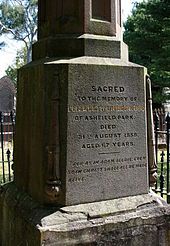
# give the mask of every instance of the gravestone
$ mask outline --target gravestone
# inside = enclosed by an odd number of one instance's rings
[[[146,68],[128,62],[128,47],[122,42],[121,1],[117,0],[39,0],[38,42],[33,45],[33,61],[19,70],[15,148],[14,182],[8,184],[1,188],[0,206],[0,240],[3,245],[15,246],[22,245],[36,246],[43,245],[136,245],[141,246],[146,245],[163,245],[168,246],[169,242],[170,223],[167,219],[170,213],[169,206],[162,200],[149,193],[148,174],[147,127],[146,110]]]
[[[136,69],[135,68],[111,66],[91,65],[84,67],[79,65],[72,69],[72,77],[70,81],[71,84],[68,93],[68,107],[67,122],[68,126],[67,147],[66,180],[66,199],[69,205],[79,203],[90,202],[146,193],[148,192],[147,175],[146,133],[145,108],[145,96],[143,79],[144,75],[140,68]]]
[[[42,203],[69,205],[99,201],[148,193],[148,181],[146,130],[146,117],[145,80],[146,70],[142,67],[128,62],[128,53],[127,46],[122,42],[120,1],[75,1],[39,1],[39,41],[33,46],[33,60],[48,57],[44,63],[40,63],[22,68],[20,74],[19,85],[22,89],[18,93],[18,123],[15,131],[20,132],[21,122],[25,132],[23,137],[19,132],[16,138],[16,155],[15,178],[16,184]],[[26,93],[30,95],[30,100],[25,100]],[[63,58],[53,59],[58,56]],[[66,58],[71,54],[72,58]],[[21,161],[24,157],[25,163]]]
[[[0,111],[5,112],[9,112],[15,109],[15,104],[16,90],[14,84],[9,77],[5,76],[0,79]]]

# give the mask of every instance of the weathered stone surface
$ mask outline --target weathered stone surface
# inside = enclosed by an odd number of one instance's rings
[[[93,0],[94,1],[88,0],[64,0],[66,1],[58,0],[39,0],[39,20],[38,25],[39,33],[38,37],[40,39],[58,34],[81,34],[88,33],[100,35],[116,36],[120,36],[121,17],[120,8],[120,1],[112,0],[97,0],[99,1]]]
[[[78,37],[75,35],[59,35],[55,37],[51,37],[47,39],[43,39],[33,45],[33,60],[36,60],[42,58],[65,57],[79,57],[83,56],[102,57],[121,59],[128,62],[128,48],[126,44],[117,39],[113,37],[105,37],[97,35],[91,35],[85,34]]]
[[[41,203],[65,204],[69,205],[110,199],[114,198],[147,193],[147,163],[145,121],[145,95],[144,82],[145,72],[144,68],[128,63],[128,57],[127,46],[122,42],[121,25],[121,1],[110,0],[106,1],[73,1],[39,1],[39,21],[38,25],[39,39],[33,50],[33,60],[44,58],[45,60],[33,62],[21,69],[19,75],[16,136],[15,169],[15,181],[18,187],[25,191]],[[68,58],[64,60],[56,58],[50,62],[46,58],[65,56],[82,56],[86,56],[82,58]],[[104,91],[98,91],[94,89],[98,87]],[[93,58],[92,56],[111,58]],[[27,95],[30,100],[25,100]],[[88,169],[84,168],[87,163]]]
[[[148,192],[147,175],[146,131],[145,112],[144,72],[143,68],[127,67],[84,65],[69,65],[68,95],[67,152],[66,183],[66,204],[75,204],[103,200],[132,195],[142,194]],[[74,138],[74,144],[71,143]]]
[[[34,45],[33,56],[33,62],[21,69],[19,73],[17,116],[15,151],[14,182],[2,187],[0,199],[0,243],[5,246],[40,246],[75,245],[156,246],[168,246],[170,239],[170,207],[160,199],[148,194],[148,176],[147,163],[145,82],[146,70],[142,67],[128,62],[127,46],[122,43],[121,24],[121,1],[117,0],[47,0],[39,0],[39,6],[38,43]]]
[[[122,38],[121,1],[119,0],[92,0],[55,0],[57,1],[49,0],[39,0],[38,36],[38,42],[33,47],[33,59],[36,59],[48,57],[59,57],[66,56],[64,57],[89,56],[100,56],[118,58],[124,58],[122,51],[123,45]],[[128,56],[126,51],[126,58]]]
[[[0,228],[1,226],[0,237],[1,245],[10,246],[34,246],[81,245],[96,245],[143,246],[147,245],[152,246],[169,246],[170,232],[170,206],[162,199],[154,194],[150,194],[111,200],[103,202],[95,202],[95,203],[58,208],[54,207],[43,207],[34,201],[25,193],[20,192],[15,185],[12,183],[3,187],[3,193],[1,190],[0,203]]]
[[[71,59],[60,59],[43,63],[34,63],[22,69],[18,95],[18,112],[23,112],[17,115],[16,137],[15,170],[15,180],[17,185],[41,203],[50,203],[50,199],[54,203],[71,205],[75,204],[105,200],[148,193],[147,166],[146,129],[145,114],[145,91],[144,82],[145,72],[144,68],[133,64],[114,59],[84,57]],[[58,196],[49,195],[46,191],[47,182],[57,178],[62,181]],[[30,95],[30,101],[25,101],[25,94]],[[21,127],[25,134],[20,133]],[[49,153],[53,154],[49,158]]]

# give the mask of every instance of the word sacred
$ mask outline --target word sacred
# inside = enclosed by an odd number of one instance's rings
[[[103,86],[94,86],[94,84],[91,88],[91,91],[96,92],[110,92],[114,93],[112,92],[119,93],[123,93],[125,90],[126,89],[122,86],[105,86],[107,85]]]

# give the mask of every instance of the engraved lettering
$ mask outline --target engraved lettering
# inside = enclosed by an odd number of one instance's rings
[[[130,147],[134,146],[134,142],[114,142],[112,143],[114,147]]]
[[[132,157],[116,158],[108,159],[104,159],[98,160],[100,159],[94,160],[79,161],[81,162],[77,161],[74,162],[69,164],[73,167],[87,166],[102,165],[112,165],[116,163],[121,163],[125,162],[129,163],[136,162],[141,162],[146,161],[146,156],[139,156],[132,158]]]
[[[138,135],[135,131],[134,133],[124,133],[124,137],[128,138],[137,137],[138,137]]]
[[[72,178],[69,178],[68,181],[69,183],[78,182],[79,183],[80,182],[84,182],[85,181],[85,177],[76,177]]]
[[[126,89],[122,86],[118,87],[120,86],[105,86],[107,85],[103,86],[94,86],[94,84],[91,88],[92,91],[95,92],[100,92],[98,93],[104,92],[108,92],[123,93],[125,90]]]
[[[122,111],[143,111],[145,110],[145,106],[143,105],[127,105],[129,106],[122,105],[106,106],[91,105],[87,105],[71,106],[69,104],[68,108],[68,112],[76,113],[77,112],[105,112]]]
[[[67,170],[68,174],[71,174],[75,176],[68,179],[68,182],[72,183],[73,182],[86,182],[87,180],[88,174],[94,173],[113,172],[120,172],[125,171],[128,169],[142,168],[146,168],[147,167],[147,163],[130,163],[130,164],[112,165],[108,166],[96,167],[92,167],[80,169]],[[90,167],[92,163],[87,161],[87,162]],[[105,163],[105,161],[107,162],[109,160],[104,160]],[[97,161],[97,163],[100,163],[100,161]],[[111,165],[110,161],[108,164],[110,163]]]
[[[111,130],[116,128],[116,125],[100,125],[100,129],[103,130],[103,129],[107,130]]]
[[[127,115],[121,114],[123,115],[88,115],[90,116],[86,115],[85,116],[81,115],[76,115],[74,118],[75,121],[103,121],[105,120],[110,121],[117,120],[115,121],[120,120],[126,121],[129,120],[133,120],[135,119],[134,115]]]
[[[91,143],[83,144],[81,148],[84,149],[91,149],[102,148],[106,148],[110,147],[110,143],[107,143],[103,142],[105,143]]]
[[[143,172],[147,172],[147,168],[146,146],[140,148],[139,151],[138,145],[142,139],[144,146],[145,144],[146,137],[143,131],[144,127],[139,127],[144,125],[145,115],[145,107],[144,94],[136,89],[123,82],[122,75],[120,77],[120,83],[117,82],[117,75],[113,74],[114,81],[106,83],[106,78],[103,78],[102,84],[98,85],[96,80],[92,82],[93,78],[89,78],[89,82],[81,90],[76,81],[72,84],[74,100],[69,98],[68,111],[68,115],[69,123],[75,125],[72,131],[73,135],[68,136],[71,146],[71,150],[70,152],[73,156],[69,163],[67,172],[68,176],[68,182],[77,184],[84,185],[96,177],[96,185],[100,176],[109,174],[108,177],[113,181],[119,175],[126,175],[129,171],[129,176],[132,176],[144,168]],[[73,148],[72,143],[73,137],[77,147]],[[72,147],[77,153],[78,154],[74,155],[73,154]]]

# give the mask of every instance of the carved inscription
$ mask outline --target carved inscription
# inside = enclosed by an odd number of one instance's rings
[[[142,101],[137,93],[133,95],[129,93],[129,89],[124,85],[110,85],[112,84],[100,85],[92,84],[85,93],[75,90],[74,95],[74,101],[77,104],[68,105],[68,111],[72,123],[77,126],[76,131],[73,136],[78,154],[74,161],[70,161],[68,170],[67,171],[68,183],[88,183],[90,179],[96,175],[108,175],[113,177],[119,173],[123,173],[136,171],[140,169],[147,169],[147,160],[145,151],[142,156],[135,152],[139,149],[139,148],[142,135],[138,125],[141,119],[141,114],[144,119],[145,104]],[[86,157],[86,160],[81,160],[81,156]]]
[[[72,169],[73,170],[68,170],[68,174],[70,174],[74,175],[74,178],[69,178],[68,181],[69,183],[78,182],[88,182],[87,174],[96,173],[97,176],[97,173],[115,172],[119,172],[119,171],[131,169],[140,168],[145,168],[147,167],[147,163],[140,163],[142,164],[138,164],[120,165],[114,165],[109,167],[105,167],[89,168],[80,169],[76,170]]]
[[[74,105],[70,106],[69,104],[68,108],[68,112],[105,112],[122,111],[132,111],[130,110],[137,111],[144,111],[145,109],[146,108],[142,105],[136,105],[128,106],[124,105],[120,106],[118,105],[106,106],[90,105],[82,105],[78,106]]]

